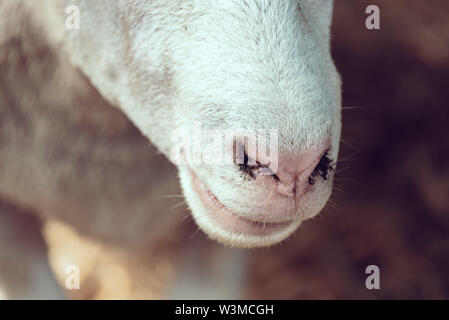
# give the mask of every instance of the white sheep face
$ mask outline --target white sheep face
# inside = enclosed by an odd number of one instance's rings
[[[141,131],[169,158],[185,136],[201,147],[201,153],[210,161],[191,161],[190,150],[185,145],[177,162],[182,188],[195,221],[210,237],[229,245],[247,247],[271,245],[284,239],[297,229],[301,222],[318,214],[330,196],[340,137],[341,122],[340,115],[341,105],[340,80],[330,54],[330,28],[332,13],[332,0],[188,0],[182,1],[164,0],[102,1],[78,0],[69,2],[81,8],[81,30],[66,32],[64,43],[72,59],[89,77],[106,98],[118,105]],[[220,161],[216,145],[207,130],[218,130],[222,133],[229,129],[276,130],[276,157],[251,152],[250,146],[260,146],[259,140],[250,137],[243,161]],[[225,144],[223,150],[234,154],[233,144]],[[194,131],[200,125],[202,130],[200,142]]]

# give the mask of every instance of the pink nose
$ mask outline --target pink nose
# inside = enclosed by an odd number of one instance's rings
[[[331,161],[327,156],[328,145],[326,143],[323,148],[295,153],[280,153],[277,158],[277,168],[270,168],[272,175],[262,174],[255,175],[255,181],[258,186],[257,200],[259,204],[255,210],[255,219],[276,222],[289,220],[300,215],[306,216],[299,207],[301,203],[307,207],[310,205],[304,202],[304,197],[307,192],[314,190],[312,187],[318,179],[322,179],[327,180],[332,166]]]
[[[313,190],[317,190],[313,186],[318,179],[327,180],[329,175],[332,170],[332,160],[328,158],[329,144],[323,144],[322,148],[318,148],[313,150],[303,150],[297,153],[283,152],[279,152],[276,161],[270,161],[269,170],[264,170],[264,164],[268,163],[265,158],[257,157],[258,163],[257,170],[251,171],[251,166],[239,166],[242,171],[250,174],[257,186],[256,187],[253,200],[257,203],[252,209],[253,213],[252,218],[262,221],[281,222],[303,215],[305,218],[307,214],[302,210],[312,205],[306,201],[305,194]]]
[[[240,170],[249,175],[252,179],[255,187],[252,200],[256,205],[251,208],[253,218],[257,220],[276,222],[289,220],[300,215],[307,215],[303,211],[311,206],[317,207],[319,204],[310,202],[310,197],[306,197],[306,193],[319,189],[313,187],[315,183],[321,180],[327,180],[333,168],[332,160],[328,158],[329,143],[324,143],[319,147],[314,149],[300,150],[293,152],[279,150],[277,156],[264,157],[264,152],[258,153],[254,153],[255,147],[248,148],[248,152],[242,152],[237,155],[238,162]],[[242,146],[239,146],[238,150],[243,150]]]
[[[306,192],[314,178],[313,176],[315,169],[317,169],[323,157],[326,153],[327,147],[326,148],[310,151],[302,152],[298,154],[280,154],[278,157],[277,170],[273,170],[274,176],[270,176],[277,182],[269,184],[273,192],[277,192],[280,196],[287,197],[298,197]],[[263,179],[263,183],[267,183],[268,176]]]

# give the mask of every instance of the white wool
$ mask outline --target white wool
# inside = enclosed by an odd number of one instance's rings
[[[176,130],[189,131],[196,120],[209,129],[243,128],[279,130],[279,152],[299,153],[320,148],[326,140],[330,141],[330,158],[336,161],[341,128],[340,109],[341,105],[340,80],[330,55],[330,28],[332,13],[332,0],[191,0],[181,1],[156,0],[108,1],[71,0],[59,2],[52,12],[55,21],[60,20],[63,5],[74,4],[80,7],[82,28],[78,31],[68,30],[58,36],[74,63],[80,67],[108,100],[118,105],[137,127],[167,156],[175,143],[171,138]],[[255,201],[263,190],[258,190],[253,182],[242,179],[241,174],[232,164],[198,164],[190,167],[222,203],[232,210],[249,216],[260,204]],[[299,222],[281,233],[267,237],[229,234],[214,223],[207,215],[198,196],[192,188],[188,165],[180,164],[179,169],[181,182],[187,201],[198,224],[210,236],[226,243],[245,246],[268,245],[284,239],[299,226]],[[320,182],[314,186],[314,191],[304,197],[301,215],[311,217],[318,213],[327,201],[331,191],[331,182]]]

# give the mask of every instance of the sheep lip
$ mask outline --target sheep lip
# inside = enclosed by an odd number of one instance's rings
[[[198,195],[209,217],[217,224],[226,231],[237,234],[260,235],[258,236],[271,235],[281,231],[292,225],[292,223],[298,223],[294,220],[276,223],[250,219],[237,214],[232,211],[222,204],[218,199],[206,186],[192,170],[189,170],[191,175],[194,190]]]

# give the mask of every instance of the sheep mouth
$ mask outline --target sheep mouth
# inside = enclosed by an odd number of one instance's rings
[[[208,217],[223,230],[232,234],[238,234],[260,236],[269,236],[284,231],[293,225],[298,225],[300,222],[296,220],[291,220],[277,223],[251,219],[247,218],[235,213],[221,203],[217,197],[206,186],[193,171],[189,169],[194,191],[199,197]]]

